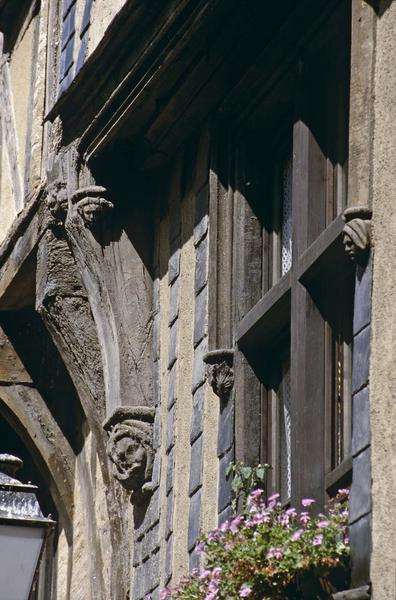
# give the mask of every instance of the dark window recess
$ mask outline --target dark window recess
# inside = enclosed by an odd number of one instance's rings
[[[259,133],[255,132],[247,137],[239,162],[239,166],[243,161],[246,175],[245,191],[244,196],[250,205],[260,224],[261,229],[262,287],[262,294],[272,287],[291,269],[292,261],[292,188],[293,166],[292,137],[292,122],[290,116],[286,114],[276,120],[276,128],[271,122],[271,127],[264,126]]]
[[[331,428],[332,434],[331,463],[333,469],[344,461],[343,460],[349,456],[351,448],[351,393],[350,386],[351,364],[351,347],[340,332],[333,332],[332,339],[332,410]]]
[[[348,121],[350,62],[350,3],[338,3],[320,27],[315,29],[289,69],[278,75],[278,83],[257,104],[238,135],[235,181],[239,182],[236,198],[238,214],[245,216],[241,240],[235,239],[239,253],[244,253],[246,298],[256,282],[249,270],[254,249],[261,258],[261,296],[240,319],[237,329],[238,344],[262,385],[262,408],[261,461],[270,462],[269,489],[280,493],[282,502],[298,502],[303,495],[311,495],[322,505],[340,486],[349,484],[351,479],[351,384],[354,269],[344,252],[342,244],[342,213],[347,204],[348,152]]]
[[[283,503],[290,501],[291,490],[292,450],[291,446],[292,440],[292,404],[290,374],[290,361],[288,357],[281,363],[279,371],[280,380],[276,390],[271,391],[270,395],[271,409],[272,434],[271,439],[272,490],[279,492]]]
[[[312,242],[336,216],[342,213],[347,204],[348,140],[349,110],[349,82],[350,78],[349,57],[349,36],[344,25],[336,34],[334,38],[328,40],[315,54],[314,58],[310,58],[303,64],[302,91],[305,97],[304,120],[312,135],[309,160],[309,180],[310,184],[308,214],[308,245]]]
[[[291,269],[292,263],[292,180],[293,166],[292,153],[290,150],[282,161],[280,171],[280,187],[281,209],[281,225],[280,248],[280,275],[283,276]]]

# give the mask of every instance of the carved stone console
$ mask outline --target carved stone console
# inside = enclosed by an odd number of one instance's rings
[[[107,453],[112,465],[113,476],[131,493],[131,501],[136,504],[141,503],[152,491],[151,478],[154,454],[152,445],[153,433],[154,409],[147,407],[135,407],[125,406],[116,409],[103,425],[108,434]]]
[[[67,214],[68,204],[68,200],[66,186],[65,182],[59,181],[52,182],[48,187],[48,193],[46,201],[46,205],[49,213],[49,219],[48,226],[54,228],[62,228]]]
[[[113,209],[113,203],[108,198],[109,193],[107,189],[101,186],[92,185],[77,190],[72,196],[72,203],[76,208],[78,213],[82,218],[86,227],[92,230],[95,229],[105,214]]]
[[[355,206],[345,209],[343,216],[345,223],[343,230],[343,242],[345,250],[349,257],[354,261],[358,263],[364,263],[367,259],[371,243],[371,223],[372,211],[369,207]]]
[[[207,366],[207,375],[208,381],[216,395],[224,402],[228,400],[234,385],[234,378],[233,365],[234,349],[220,349],[207,352],[203,359]]]

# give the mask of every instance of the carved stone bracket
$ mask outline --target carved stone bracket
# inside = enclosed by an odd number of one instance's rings
[[[131,492],[131,501],[136,504],[141,503],[152,491],[151,479],[154,455],[152,444],[153,436],[154,408],[125,406],[117,408],[108,419],[104,422],[103,427],[108,434],[107,453],[112,465],[112,471],[114,476],[123,486],[127,490]]]
[[[92,230],[95,229],[102,219],[104,215],[113,209],[113,203],[108,198],[109,193],[107,189],[101,186],[90,186],[78,189],[72,196],[72,204],[75,205],[78,213],[82,218],[85,224],[85,226]]]
[[[49,184],[48,189],[48,193],[46,203],[50,217],[49,219],[48,226],[54,228],[61,228],[63,225],[66,217],[68,206],[68,202],[66,186],[64,182],[58,180]]]
[[[216,395],[224,402],[228,400],[233,388],[234,380],[233,363],[234,349],[220,349],[206,353],[203,358],[204,361],[207,365],[207,375],[208,381]]]
[[[371,223],[372,211],[369,207],[355,206],[347,208],[344,212],[343,216],[345,223],[343,230],[343,244],[346,252],[351,259],[358,263],[364,263],[367,259],[371,243]]]

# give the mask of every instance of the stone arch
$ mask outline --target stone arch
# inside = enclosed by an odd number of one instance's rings
[[[0,414],[21,439],[29,451],[48,488],[64,527],[67,538],[71,541],[72,533],[74,476],[75,464],[75,456],[69,444],[41,396],[35,388],[20,384],[6,386],[0,386]]]

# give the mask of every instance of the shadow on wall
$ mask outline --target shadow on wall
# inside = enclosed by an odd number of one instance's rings
[[[377,16],[382,17],[384,13],[385,13],[392,3],[393,0],[366,0],[367,4],[369,4],[373,9],[376,12]]]

